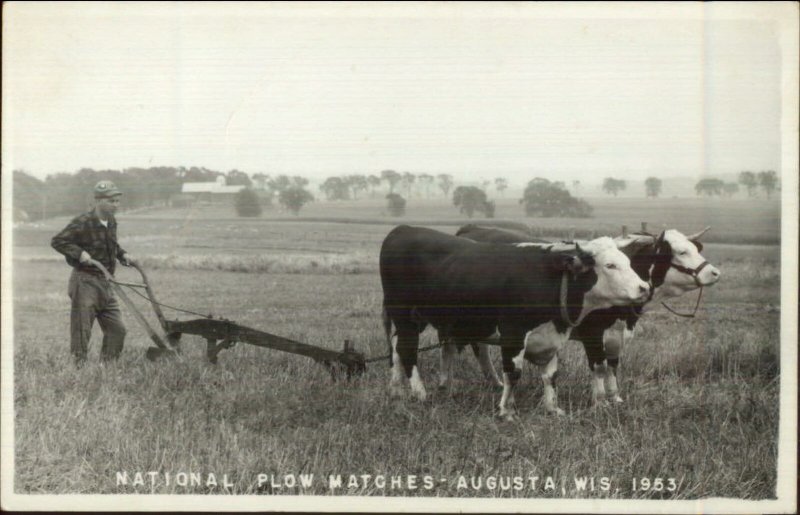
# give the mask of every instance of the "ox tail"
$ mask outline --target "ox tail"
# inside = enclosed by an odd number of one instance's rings
[[[391,319],[388,314],[384,303],[382,311],[382,317],[383,323],[389,355],[389,367],[391,368],[393,365],[393,351],[391,341],[391,331],[392,323]]]

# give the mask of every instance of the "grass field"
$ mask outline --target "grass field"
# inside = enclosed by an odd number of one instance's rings
[[[527,367],[517,398],[522,421],[505,423],[493,417],[500,392],[484,386],[471,352],[459,355],[456,375],[463,385],[448,392],[435,391],[438,352],[420,355],[421,371],[432,395],[430,401],[392,400],[387,396],[388,370],[384,362],[371,365],[363,377],[351,383],[333,383],[323,368],[306,358],[243,345],[223,352],[216,367],[203,362],[204,341],[184,336],[184,358],[151,364],[143,359],[148,337],[127,312],[128,339],[120,362],[105,367],[96,363],[101,337],[96,328],[89,366],[76,371],[68,354],[67,265],[46,245],[63,219],[16,230],[14,255],[15,403],[16,470],[15,491],[22,493],[231,493],[515,497],[556,497],[695,499],[714,496],[764,500],[775,496],[779,382],[780,267],[778,246],[738,244],[773,241],[780,233],[770,219],[778,210],[758,207],[737,221],[698,207],[660,220],[661,211],[641,206],[585,223],[638,226],[640,220],[674,225],[688,232],[710,224],[726,244],[709,244],[704,255],[722,270],[723,280],[705,293],[699,318],[688,322],[657,308],[643,318],[636,344],[624,350],[621,373],[623,406],[595,409],[589,408],[589,372],[581,346],[573,341],[563,350],[558,396],[566,417],[547,416],[540,405],[542,387]],[[226,317],[238,323],[335,350],[348,338],[368,357],[386,354],[380,319],[381,294],[376,252],[394,220],[340,204],[341,211],[302,213],[312,217],[365,218],[368,223],[349,223],[216,219],[214,209],[201,212],[158,211],[121,217],[121,244],[142,259],[161,302]],[[451,232],[462,219],[441,206],[408,217]],[[202,484],[176,485],[178,471],[202,474]],[[289,486],[287,475],[314,474],[310,487]],[[586,476],[598,480],[595,490],[579,490],[574,479]],[[402,477],[402,487],[380,486],[379,475]],[[643,478],[661,479],[664,488],[642,490]],[[157,472],[142,485],[132,485],[134,473]],[[694,295],[672,302],[674,308],[690,310]],[[229,488],[207,484],[208,473],[227,480]],[[501,488],[509,478],[524,478],[523,488]],[[342,475],[342,487],[330,489],[329,475]],[[118,471],[132,476],[128,486],[117,484]],[[563,230],[574,222],[564,219],[552,229]],[[133,280],[136,273],[125,268],[118,275]],[[609,477],[609,489],[600,488],[600,477]],[[494,489],[485,484],[491,477],[500,480]],[[426,331],[423,344],[435,339]],[[469,479],[484,481],[476,489]],[[416,475],[416,489],[407,484]]]

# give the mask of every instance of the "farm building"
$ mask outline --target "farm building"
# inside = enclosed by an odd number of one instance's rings
[[[224,176],[218,176],[216,181],[208,182],[187,182],[182,184],[181,199],[190,199],[194,202],[215,203],[229,203],[238,192],[246,187],[242,185],[234,185],[230,186],[226,184],[226,180]]]

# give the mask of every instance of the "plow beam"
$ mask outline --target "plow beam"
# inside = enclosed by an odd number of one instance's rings
[[[191,334],[201,336],[207,340],[207,356],[210,362],[216,363],[217,355],[222,349],[231,347],[238,342],[304,356],[311,358],[327,366],[335,378],[335,364],[343,365],[348,378],[362,373],[366,368],[364,356],[353,350],[348,341],[345,342],[344,350],[339,352],[314,346],[262,331],[246,327],[227,320],[205,319],[196,319],[185,321],[165,321],[165,330],[170,341],[177,341],[182,334]]]

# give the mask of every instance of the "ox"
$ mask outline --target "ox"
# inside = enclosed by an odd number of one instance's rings
[[[657,236],[641,232],[614,240],[629,257],[633,268],[639,277],[651,284],[651,293],[648,301],[662,301],[717,282],[721,272],[705,260],[700,253],[703,249],[699,239],[707,229],[687,237],[676,230],[667,230]],[[642,307],[616,306],[594,311],[581,320],[572,330],[569,338],[583,343],[593,377],[592,384],[592,404],[603,402],[606,396],[614,402],[622,402],[619,392],[617,377],[621,348],[632,341],[635,326],[642,314]],[[551,340],[537,330],[526,334],[525,356],[528,361],[544,367],[542,378],[545,385],[545,409],[558,414],[563,413],[550,399],[554,399],[553,388],[553,377],[557,367],[557,349],[553,349]],[[543,241],[527,237],[523,231],[511,231],[504,229],[468,225],[460,228],[456,235],[476,241],[508,244],[534,242],[547,248]],[[499,383],[485,346],[474,348],[484,374],[492,382]],[[448,369],[453,351],[452,345],[446,343],[442,350],[443,369]],[[624,322],[619,336],[605,332],[619,321]],[[447,384],[448,373],[440,375],[440,384]]]
[[[503,365],[503,392],[499,405],[499,416],[508,419],[514,418],[513,388],[521,375],[525,335],[531,330],[544,324],[550,325],[549,339],[566,340],[569,325],[586,317],[592,310],[641,302],[648,298],[650,287],[631,270],[629,260],[608,237],[587,242],[582,247],[575,244],[544,247],[516,247],[477,242],[421,227],[398,226],[387,235],[381,247],[379,267],[384,296],[383,307],[384,326],[391,353],[390,393],[401,396],[403,376],[408,380],[412,394],[423,401],[427,394],[417,368],[417,352],[420,333],[429,325],[433,326],[443,340],[466,343],[485,340],[498,331]]]

